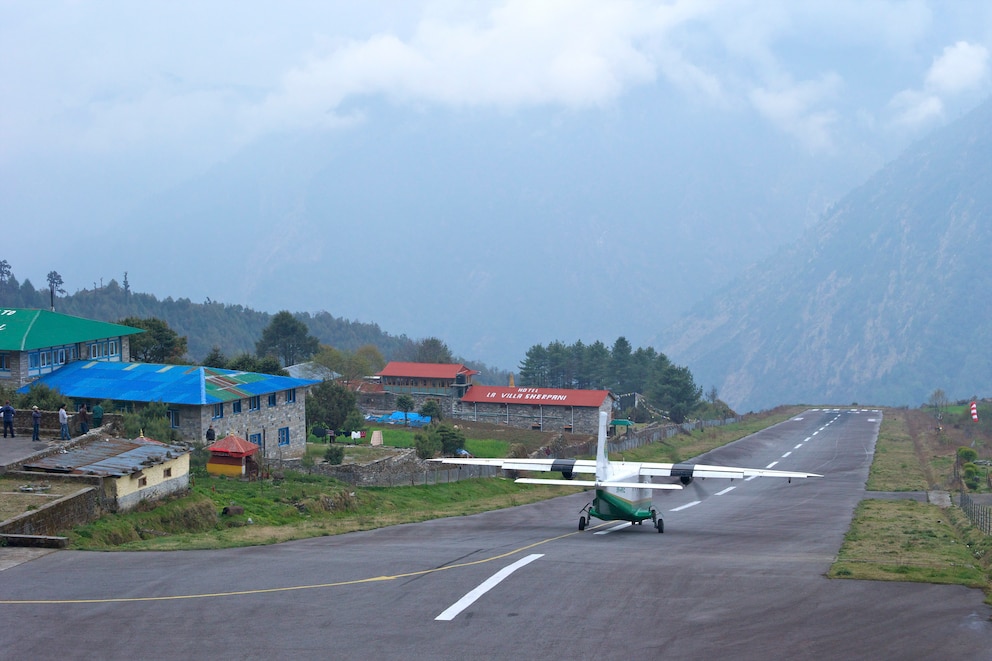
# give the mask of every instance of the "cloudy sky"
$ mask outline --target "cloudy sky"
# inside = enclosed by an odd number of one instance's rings
[[[510,0],[503,2],[195,2],[3,1],[0,7],[0,211],[4,218],[3,255],[19,278],[39,283],[55,267],[72,290],[142,270],[141,262],[122,254],[84,260],[88,238],[138,231],[150,205],[182,205],[192,183],[259,157],[259,145],[301,139],[300,158],[320,161],[298,176],[309,177],[328,168],[318,155],[373,142],[380,162],[404,162],[414,148],[404,135],[454,172],[467,153],[486,157],[464,161],[501,184],[474,194],[476,206],[501,205],[500,194],[520,199],[537,172],[567,172],[584,153],[595,153],[596,174],[564,176],[542,179],[541,199],[566,200],[581,192],[584,208],[644,208],[646,202],[624,187],[636,174],[619,176],[600,192],[592,183],[643,158],[666,173],[663,189],[686,195],[677,209],[658,205],[651,218],[680,215],[681,254],[695,255],[704,233],[693,234],[690,223],[709,224],[710,243],[721,214],[700,203],[695,221],[689,201],[700,172],[735,180],[752,176],[750,197],[730,189],[725,205],[745,209],[742,218],[777,218],[740,230],[788,240],[813,223],[823,208],[917,138],[975,106],[989,94],[992,6],[988,2],[707,0],[637,2]],[[519,345],[503,353],[469,340],[470,331],[425,322],[413,309],[391,317],[346,297],[321,301],[273,295],[261,286],[222,282],[222,291],[207,291],[196,273],[188,285],[172,275],[158,280],[150,273],[134,286],[158,295],[218,300],[266,309],[328,310],[339,316],[379,322],[387,331],[418,336],[449,332],[456,353],[505,363],[520,355]],[[653,333],[605,323],[575,333],[539,324],[522,348],[554,339],[612,340],[610,332],[649,339]],[[430,227],[444,183],[425,183],[402,202],[406,226]],[[476,254],[472,269],[492,274],[509,252],[480,249],[478,234],[451,232],[452,250]],[[288,231],[312,192],[270,216]],[[609,224],[630,238],[648,221],[626,212]],[[711,259],[714,286],[748,260]],[[356,177],[352,187],[385,187],[352,163],[338,166]],[[196,222],[236,231],[238,220],[213,214]],[[576,227],[594,234],[605,230],[570,208]],[[536,166],[523,156],[540,139],[552,140],[556,148],[538,149]],[[709,200],[721,189],[711,183],[694,197]],[[388,294],[370,279],[365,299]],[[635,265],[625,264],[623,278],[637,277]],[[530,277],[549,278],[536,264]],[[651,161],[638,145],[654,149]]]

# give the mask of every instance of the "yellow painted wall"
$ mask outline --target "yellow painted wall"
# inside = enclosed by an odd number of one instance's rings
[[[216,475],[239,476],[244,475],[244,464],[226,464],[213,462],[212,460],[208,460],[206,467],[208,473]]]
[[[163,463],[147,467],[142,470],[142,476],[146,478],[146,485],[139,487],[139,476],[129,475],[113,479],[115,494],[118,499],[131,495],[142,489],[153,488],[165,481],[174,479],[189,473],[189,453],[185,452],[173,459],[164,461]],[[171,477],[165,477],[165,469],[172,469]]]

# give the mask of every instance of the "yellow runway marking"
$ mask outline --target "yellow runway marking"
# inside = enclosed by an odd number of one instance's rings
[[[150,597],[124,597],[114,598],[30,600],[14,600],[0,599],[0,604],[5,605],[101,604],[116,603],[170,601],[250,595],[329,588],[380,582],[426,575],[447,570],[474,566],[506,558],[545,544],[578,534],[578,532],[572,532],[546,539],[494,556],[478,560],[411,572],[329,583],[223,592]],[[607,525],[603,523],[596,527]]]

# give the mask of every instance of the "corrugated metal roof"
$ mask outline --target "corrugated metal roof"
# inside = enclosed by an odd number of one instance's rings
[[[144,330],[116,324],[86,319],[45,310],[10,308],[0,309],[0,350],[15,351],[25,351],[129,335],[144,332]]]
[[[445,364],[390,361],[376,376],[423,378],[432,378],[455,379],[458,374],[473,375],[479,373],[460,364]]]
[[[134,440],[118,439],[103,439],[74,448],[63,454],[55,454],[24,465],[24,470],[118,477],[138,472],[152,465],[160,464],[182,455],[188,451],[183,447],[166,445],[150,439],[139,438]]]
[[[517,387],[481,385],[472,385],[460,401],[467,402],[519,404],[529,405],[561,406],[600,407],[608,397],[613,397],[608,390],[584,390]]]
[[[313,385],[319,381],[197,366],[95,361],[75,361],[35,381],[56,389],[67,397],[83,399],[107,399],[136,402],[163,402],[171,404],[199,405],[214,404]],[[18,392],[27,392],[27,385]]]

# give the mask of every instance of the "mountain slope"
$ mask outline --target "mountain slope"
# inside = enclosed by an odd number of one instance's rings
[[[969,114],[916,145],[840,201],[822,221],[792,246],[753,268],[732,285],[705,302],[671,328],[663,345],[670,358],[690,366],[703,386],[716,385],[723,399],[738,409],[759,408],[783,402],[919,404],[937,387],[956,399],[988,392],[992,355],[992,309],[986,304],[992,281],[988,266],[992,233],[992,101],[987,101]]]

